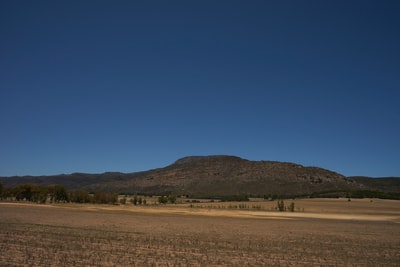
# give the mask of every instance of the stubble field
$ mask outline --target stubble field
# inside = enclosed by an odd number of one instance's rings
[[[354,200],[350,203],[345,200],[308,199],[296,201],[296,205],[305,211],[293,212],[273,212],[268,210],[271,203],[266,202],[261,210],[243,210],[223,209],[220,203],[214,203],[217,207],[201,204],[197,207],[184,204],[177,205],[137,207],[130,205],[117,206],[60,204],[56,205],[42,205],[11,203],[0,203],[0,266],[7,266],[400,266],[400,202],[387,200]]]

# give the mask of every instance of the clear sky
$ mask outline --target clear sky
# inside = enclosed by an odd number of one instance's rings
[[[38,1],[4,0],[0,2],[0,176],[25,175],[45,175],[78,172],[98,173],[108,171],[134,172],[166,166],[183,156],[198,155],[229,154],[252,160],[271,160],[295,162],[303,165],[323,167],[345,175],[400,176],[400,1],[337,1],[316,1],[150,1]]]

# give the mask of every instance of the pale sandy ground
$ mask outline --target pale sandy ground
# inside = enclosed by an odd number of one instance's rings
[[[270,210],[277,205],[275,201],[240,202],[250,206],[260,204],[264,209],[258,210],[249,209],[245,210],[228,208],[229,204],[230,205],[239,204],[239,202],[211,203],[200,204],[198,209],[195,204],[191,209],[188,204],[184,204],[160,206],[149,206],[145,207],[141,206],[124,205],[118,206],[88,206],[87,209],[100,209],[115,210],[133,212],[176,214],[211,216],[234,217],[259,218],[272,219],[326,219],[349,220],[372,221],[391,221],[400,223],[400,201],[396,200],[366,199],[354,199],[350,201],[343,199],[313,199],[285,200],[286,204],[294,202],[298,210],[294,212],[279,212]],[[208,208],[209,205],[217,207],[224,205],[226,208]]]
[[[400,223],[400,201],[396,200],[368,199],[353,199],[350,201],[342,198],[340,199],[308,199],[286,200],[287,204],[294,202],[297,208],[295,212],[280,212],[271,210],[277,203],[273,201],[264,201],[242,202],[251,207],[253,204],[262,205],[262,210],[246,209],[236,209],[228,208],[229,205],[239,204],[239,202],[204,203],[195,205],[191,207],[187,204],[159,205],[135,206],[131,204],[123,205],[62,204],[46,205],[39,205],[43,207],[54,208],[107,211],[135,213],[158,214],[170,214],[225,217],[255,218],[272,219],[320,219],[343,220],[368,221],[387,221]],[[32,205],[37,206],[37,204],[23,203],[0,203],[0,205]],[[216,208],[223,206],[227,208]]]

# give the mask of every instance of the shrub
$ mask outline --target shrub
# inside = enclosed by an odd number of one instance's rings
[[[292,203],[288,206],[288,210],[292,212],[296,211],[295,210],[295,203],[294,202],[290,202]]]
[[[80,189],[81,190],[77,190],[70,192],[70,201],[76,203],[87,203],[91,202],[91,198],[88,192],[84,190]]]
[[[134,199],[131,199],[132,204],[137,205],[138,203],[138,198],[136,194],[133,198]]]
[[[158,199],[158,202],[161,204],[166,204],[168,201],[168,197],[164,196],[160,196]]]
[[[93,199],[95,203],[102,204],[112,204],[117,203],[118,197],[116,194],[103,192],[96,192],[94,195]]]
[[[65,202],[64,203],[69,201],[69,197],[66,189],[61,185],[55,185],[53,186],[49,186],[48,191],[49,189],[50,199],[52,203],[53,201],[57,203],[61,202]]]
[[[175,204],[177,199],[176,195],[169,195],[168,198],[168,202],[172,203],[170,204]]]
[[[277,207],[278,211],[282,212],[286,210],[285,204],[283,200],[278,200],[277,205]]]

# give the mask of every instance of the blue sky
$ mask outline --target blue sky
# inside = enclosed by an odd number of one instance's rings
[[[400,176],[400,15],[399,1],[131,1],[0,1],[0,176],[45,175],[78,172],[98,173],[108,171],[133,172],[166,166],[182,156],[195,155],[229,154],[253,160],[273,160],[294,162],[308,166],[319,166],[347,175]]]

